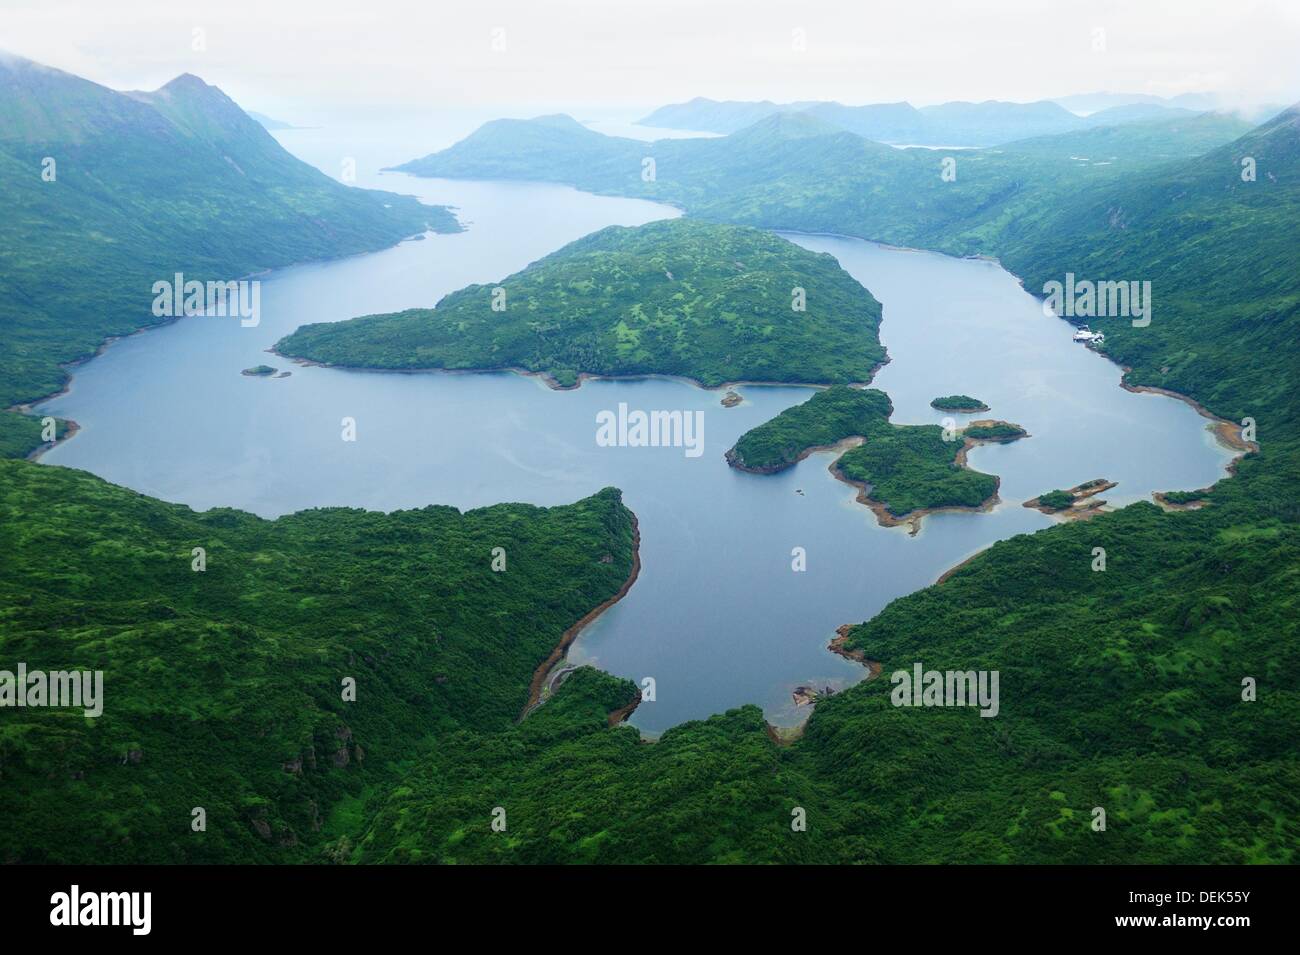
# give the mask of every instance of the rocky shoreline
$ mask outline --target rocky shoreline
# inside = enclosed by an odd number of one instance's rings
[[[1097,495],[1117,486],[1117,482],[1109,481],[1102,477],[1085,482],[1065,491],[1071,497],[1071,503],[1062,507],[1055,507],[1042,503],[1041,496],[1024,502],[1022,506],[1037,510],[1052,517],[1059,517],[1065,520],[1085,520],[1101,512],[1107,502],[1095,499]]]
[[[812,446],[805,449],[792,461],[785,463],[760,467],[749,466],[740,461],[734,447],[725,452],[724,458],[732,468],[747,473],[763,475],[775,474],[787,470],[811,455],[824,452],[843,452],[862,444],[865,439],[861,436],[850,436],[832,444]]]
[[[543,689],[546,685],[548,676],[554,668],[564,660],[568,650],[581,631],[627,594],[638,577],[641,568],[639,524],[636,515],[632,514],[633,539],[632,543],[633,561],[629,576],[614,595],[591,610],[563,633],[558,644],[547,657],[535,670],[529,686],[527,701],[519,717],[520,722],[541,703]],[[634,701],[614,713],[622,712],[621,720],[627,718],[640,702],[639,690]]]
[[[850,634],[855,625],[846,624],[836,629],[836,635],[829,643],[828,648],[831,652],[863,665],[868,669],[869,673],[867,679],[873,679],[882,673],[883,666],[881,662],[866,657],[864,651],[847,647],[847,643]]]
[[[950,505],[915,509],[901,516],[893,514],[886,503],[870,497],[873,489],[869,483],[850,479],[838,469],[838,459],[830,465],[829,470],[836,479],[859,490],[855,501],[868,507],[876,517],[880,525],[886,527],[910,526],[909,536],[915,536],[919,533],[922,519],[927,515],[952,512],[967,513],[987,513],[999,504],[1000,477],[994,476],[996,482],[993,494],[978,506]],[[996,425],[1007,425],[1019,429],[1019,433],[1002,437],[980,438],[965,437],[954,459],[954,463],[960,468],[968,468],[967,455],[970,450],[983,444],[1003,444],[1031,436],[1023,428],[1010,422],[991,420],[972,421],[967,427],[990,427]]]

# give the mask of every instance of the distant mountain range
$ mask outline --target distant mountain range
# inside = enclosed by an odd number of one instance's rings
[[[1077,94],[1054,98],[1051,101],[1079,115],[1089,115],[1103,110],[1121,106],[1139,105],[1191,110],[1197,112],[1230,110],[1234,104],[1231,98],[1218,94],[1206,92],[1195,92],[1166,97],[1151,94],[1131,93],[1098,92],[1085,94]],[[1281,104],[1260,104],[1253,107],[1239,111],[1246,119],[1263,119],[1275,114],[1285,107]]]
[[[563,115],[489,122],[451,148],[397,167],[411,174],[452,178],[498,178],[559,181],[593,192],[629,195],[673,203],[702,218],[765,227],[850,234],[901,245],[942,248],[960,254],[983,252],[981,233],[988,223],[1042,217],[1062,195],[1144,168],[1199,155],[1243,135],[1251,126],[1234,117],[1217,114],[1093,127],[960,153],[953,182],[940,177],[940,157],[930,150],[902,150],[874,142],[806,112],[779,112],[721,138],[659,140],[654,143],[604,136]],[[642,178],[643,159],[655,159],[655,177]]]
[[[1211,94],[1187,94],[1167,100],[1154,96],[1103,93],[1024,103],[988,101],[978,103],[957,101],[919,108],[905,102],[849,106],[834,102],[809,101],[781,104],[770,102],[716,101],[705,98],[660,107],[637,122],[645,126],[730,134],[776,113],[803,113],[877,142],[899,145],[959,146],[990,146],[1025,138],[1074,131],[1091,127],[1160,118],[1170,119],[1216,109],[1221,103]],[[1282,108],[1272,107],[1245,117],[1258,122]]]

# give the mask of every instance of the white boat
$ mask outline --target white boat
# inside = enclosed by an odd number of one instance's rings
[[[1087,325],[1083,325],[1076,330],[1073,336],[1073,341],[1088,344],[1101,344],[1104,340],[1104,333],[1098,332],[1092,332]]]

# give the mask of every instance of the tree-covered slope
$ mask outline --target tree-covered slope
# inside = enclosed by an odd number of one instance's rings
[[[868,381],[885,354],[878,342],[880,304],[829,255],[808,252],[783,239],[757,230],[675,219],[632,228],[613,226],[574,242],[493,286],[473,285],[445,296],[436,307],[304,326],[275,345],[280,354],[332,364],[383,368],[522,369],[542,373],[563,385],[573,385],[580,375],[679,375],[713,386],[733,381],[852,382]]]
[[[1098,318],[1090,323],[1107,334],[1103,350],[1132,369],[1130,379],[1188,394],[1234,421],[1249,415],[1269,422],[1274,437],[1290,432],[1297,404],[1295,359],[1300,343],[1300,255],[1296,250],[1296,224],[1300,219],[1300,108],[1292,108],[1237,140],[1191,160],[1165,165],[1077,195],[1062,194],[1048,215],[1031,228],[1008,227],[990,239],[993,248],[1031,291],[1040,292],[1044,283],[1072,272],[1080,279],[1151,282],[1153,309],[1150,325],[1135,328],[1128,318]],[[1243,159],[1254,162],[1254,181],[1243,180]]]
[[[916,512],[950,507],[979,508],[995,496],[999,483],[998,477],[968,468],[964,463],[963,440],[947,436],[939,425],[891,425],[886,423],[873,429],[862,444],[845,452],[835,463],[836,471],[849,481],[866,487],[869,500],[876,502],[896,519]]]
[[[1296,624],[1300,543],[1294,522],[1262,521],[1248,510],[1222,502],[1204,511],[1167,515],[1147,503],[999,543],[941,584],[900,600],[850,634],[849,646],[883,662],[885,674],[921,660],[927,668],[999,670],[1001,710],[993,720],[962,709],[903,709],[890,706],[887,685],[837,695],[817,710],[799,747],[811,763],[849,792],[890,793],[885,799],[915,802],[915,811],[895,810],[890,844],[899,857],[960,861],[1162,863],[1295,863],[1300,837],[1300,762],[1291,743],[1300,729],[1300,642]],[[1095,807],[1106,810],[1106,831],[1091,829]],[[1247,676],[1258,683],[1254,702],[1242,699]],[[1097,546],[1106,550],[1105,571],[1095,570]]]
[[[572,505],[546,509],[510,503],[467,512],[439,506],[387,514],[337,508],[306,511],[269,521],[226,508],[199,513],[137,494],[78,471],[17,461],[0,462],[0,670],[103,670],[102,716],[87,719],[79,708],[0,709],[0,860],[78,862],[310,861],[329,840],[356,835],[369,793],[396,781],[415,757],[467,727],[484,734],[512,727],[525,702],[530,678],[570,626],[619,590],[632,567],[633,520],[613,488]],[[191,809],[206,809],[207,832],[191,831]],[[344,678],[355,679],[355,701],[344,701]],[[494,548],[504,548],[505,570],[493,570]],[[204,548],[204,570],[196,570],[194,548]]]
[[[164,320],[152,314],[153,284],[182,272],[187,279],[227,281],[293,262],[373,251],[429,228],[446,231],[460,228],[447,210],[393,194],[348,188],[295,158],[219,90],[188,74],[151,93],[122,93],[7,54],[0,63],[0,293],[0,408],[37,399],[61,388],[66,378],[59,365],[91,354],[106,340]],[[27,427],[0,413],[3,446],[19,445]]]
[[[753,705],[669,729],[654,744],[644,744],[632,727],[607,727],[605,713],[627,695],[628,684],[586,667],[576,672],[549,702],[517,728],[490,738],[467,733],[451,738],[412,769],[405,782],[388,796],[349,858],[362,863],[609,863],[678,864],[830,861],[838,850],[831,840],[829,787],[818,786],[768,737],[761,711]],[[807,807],[817,825],[806,833],[793,833],[790,826],[794,807]],[[503,810],[504,831],[491,828],[495,809]]]
[[[847,438],[872,434],[886,422],[893,410],[888,395],[876,389],[857,389],[844,386],[834,386],[814,394],[809,400],[786,409],[770,420],[744,433],[726,455],[728,463],[742,470],[771,473],[789,468],[813,449],[831,446]]]

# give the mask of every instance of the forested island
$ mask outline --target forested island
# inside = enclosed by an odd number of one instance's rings
[[[964,413],[981,413],[990,410],[988,406],[978,399],[965,395],[952,395],[934,398],[931,402],[931,406],[937,410]]]
[[[784,410],[777,416],[743,434],[726,454],[727,461],[737,469],[759,473],[774,473],[788,468],[815,450],[826,449],[847,438],[866,436],[886,422],[893,409],[888,396],[879,390],[834,386],[817,392],[807,401]]]
[[[941,509],[984,509],[996,502],[999,478],[970,468],[965,461],[969,449],[985,441],[1003,442],[1025,436],[1023,428],[1003,422],[990,422],[984,426],[999,433],[995,438],[979,438],[962,431],[950,432],[938,425],[903,425],[883,424],[865,437],[863,443],[845,452],[833,465],[833,471],[845,481],[860,487],[859,501],[870,507],[884,525],[910,523],[914,534],[923,515]]]
[[[472,285],[447,295],[435,307],[304,326],[275,345],[277,354],[331,365],[399,369],[523,370],[545,376],[555,387],[574,387],[583,376],[672,375],[713,387],[740,381],[830,383],[866,382],[886,356],[878,340],[881,305],[829,255],[812,253],[766,231],[674,218],[637,227],[612,226],[576,241],[495,285]]]
[[[767,474],[784,470],[816,450],[827,450],[851,439],[861,439],[831,465],[835,475],[861,489],[859,501],[871,507],[883,524],[915,523],[924,513],[947,508],[980,509],[995,502],[999,478],[968,468],[965,457],[970,448],[982,443],[1002,443],[1028,436],[1022,427],[1007,422],[986,420],[974,422],[965,429],[951,431],[937,425],[896,425],[888,422],[893,409],[886,394],[876,389],[857,389],[840,386],[826,389],[742,435],[726,455],[729,464],[741,470]]]

